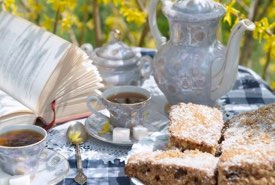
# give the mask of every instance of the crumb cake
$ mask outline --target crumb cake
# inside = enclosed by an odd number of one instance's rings
[[[261,185],[275,185],[275,103],[257,109],[259,110],[243,113],[226,122],[226,129],[223,135],[224,140],[221,144],[221,148],[222,154],[218,165],[219,177],[219,184],[224,185],[238,184]]]
[[[129,176],[134,177],[138,179],[147,185],[161,185],[165,184],[170,185],[180,185],[184,184],[193,185],[213,185],[217,184],[216,177],[218,158],[208,153],[206,153],[196,150],[186,150],[184,153],[178,150],[169,150],[165,151],[146,152],[134,154],[130,156],[128,161],[125,167],[125,173]]]
[[[265,150],[258,150],[236,149],[231,149],[233,150],[228,150],[222,153],[218,165],[218,185],[233,185],[237,184],[246,185],[275,185],[275,149]]]
[[[181,102],[180,104],[172,106],[169,115],[169,136],[170,146],[174,146],[183,150],[188,149],[197,149],[201,151],[210,153],[214,155],[217,151],[218,146],[218,142],[221,136],[221,131],[223,127],[223,119],[222,114],[219,110],[215,108],[211,108],[203,105],[198,105],[190,103],[186,104]]]

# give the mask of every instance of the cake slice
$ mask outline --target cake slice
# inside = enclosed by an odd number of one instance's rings
[[[233,185],[237,184],[246,185],[275,185],[275,153],[274,149],[275,147],[273,144],[273,149],[267,150],[259,150],[235,149],[224,151],[221,156],[218,165],[218,185]]]
[[[190,103],[186,104],[181,102],[180,104],[172,106],[169,115],[169,135],[170,145],[179,148],[183,150],[188,149],[197,149],[201,151],[210,153],[214,155],[217,151],[218,146],[218,142],[221,136],[221,132],[224,124],[222,114],[218,109],[209,107],[202,105],[198,105]]]
[[[222,141],[221,147],[222,151],[230,150],[231,149],[246,148],[249,150],[254,149],[259,150],[263,150],[267,149],[272,146],[275,146],[275,103],[273,103],[253,111],[242,113],[229,120],[225,123],[226,127],[225,132],[224,130],[223,137],[224,141]],[[262,148],[265,143],[266,147]]]
[[[197,150],[187,150],[183,153],[178,150],[169,150],[167,151],[163,151],[147,152],[134,154],[130,156],[128,161],[125,167],[125,173],[129,176],[134,177],[138,179],[147,185],[165,185],[163,184],[172,185],[180,185],[184,184],[193,185],[212,185],[216,184],[216,171],[218,160],[219,159],[208,153],[204,153]]]
[[[238,184],[249,185],[271,185],[275,184],[275,103],[257,109],[259,110],[243,113],[226,122],[226,129],[223,135],[224,139],[221,145],[222,154],[218,165],[219,177],[219,184],[224,185]]]

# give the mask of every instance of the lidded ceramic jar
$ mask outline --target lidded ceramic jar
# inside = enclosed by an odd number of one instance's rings
[[[93,49],[90,44],[84,44],[81,48],[88,53],[88,54],[93,61],[94,65],[96,65],[102,77],[106,87],[126,85],[130,85],[139,86],[142,84],[145,79],[149,78],[151,71],[151,57],[147,56],[141,56],[141,53],[133,51],[133,49],[125,44],[119,40],[119,30],[115,30],[111,32],[111,40],[107,44],[102,47]]]

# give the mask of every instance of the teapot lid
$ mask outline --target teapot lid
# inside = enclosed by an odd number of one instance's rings
[[[119,30],[115,30],[111,32],[111,41],[104,46],[96,50],[96,55],[101,58],[111,60],[127,60],[132,58],[135,57],[135,53],[132,50],[132,49],[122,42],[118,40],[119,38],[120,33]]]
[[[183,20],[187,20],[191,22],[201,21],[205,20],[218,18],[225,14],[225,9],[223,5],[212,0],[176,0],[174,3],[169,0],[163,0],[164,4],[163,9],[164,13],[170,17],[173,17],[174,19]]]

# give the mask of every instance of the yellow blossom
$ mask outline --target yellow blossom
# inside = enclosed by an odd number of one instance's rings
[[[81,22],[83,21],[81,21],[77,18],[79,17],[73,16],[73,17],[72,21],[73,19],[73,24],[79,29],[83,28],[84,26],[85,25]]]
[[[88,6],[85,4],[83,4],[80,8],[81,12],[85,12],[85,13],[89,11],[89,6]]]
[[[126,18],[127,22],[132,22],[138,25],[141,25],[145,23],[146,21],[147,13],[142,11],[137,10],[139,9],[133,8],[129,8],[125,6],[121,7],[120,11],[122,15]]]
[[[94,24],[92,19],[91,19],[86,23],[86,27],[91,30],[94,29]]]
[[[72,26],[73,22],[71,17],[69,16],[67,16],[63,18],[61,24],[62,29],[63,33],[65,31],[71,30],[70,29]]]
[[[270,64],[269,69],[270,72],[274,73],[275,71],[275,64]]]
[[[269,22],[267,18],[266,17],[260,20],[261,21],[256,22],[256,28],[253,32],[253,36],[255,39],[259,39],[260,43],[262,39],[266,34],[266,32],[270,30],[274,27],[275,27],[275,23],[269,24]]]
[[[111,3],[111,0],[97,0],[98,3],[105,4],[105,5]]]
[[[274,81],[272,82],[271,83],[271,88],[275,90],[275,81]]]
[[[4,5],[6,9],[7,7],[7,9],[14,5],[15,4],[15,0],[4,0]]]
[[[271,5],[268,7],[266,16],[272,18],[273,17],[274,18],[275,17],[275,13],[274,9],[275,5],[275,1],[273,0]]]
[[[47,30],[51,30],[51,29],[53,25],[53,21],[49,16],[45,15],[43,17],[43,21],[41,22],[41,26]]]
[[[26,4],[28,8],[29,12],[27,15],[28,19],[33,21],[37,20],[37,19],[41,12],[43,8],[42,4],[40,4],[35,0],[27,0],[27,4]]]
[[[42,10],[43,6],[42,8],[42,4],[40,4],[35,0],[28,0],[28,6],[31,7],[32,12],[39,14]]]
[[[58,11],[63,12],[64,10],[68,8],[68,9],[73,10],[76,6],[77,4],[77,0],[47,0],[48,5],[49,4],[52,4],[52,6],[55,11],[60,10]]]
[[[83,139],[81,138],[80,137],[81,134],[80,131],[73,132],[72,130],[71,130],[68,135],[69,138],[71,142],[75,144],[79,144],[83,142]]]
[[[235,15],[237,18],[237,16],[239,13],[239,11],[234,8],[233,9],[233,5],[234,5],[236,1],[234,0],[232,0],[226,7],[226,13],[224,17],[223,21],[228,23],[230,27],[232,24],[232,22],[231,15]]]
[[[99,132],[100,136],[101,135],[111,132],[111,127],[109,119],[102,127],[100,131]]]
[[[110,16],[108,16],[105,20],[106,27],[107,26],[111,28],[115,25],[116,21],[116,17]]]
[[[266,64],[266,59],[267,58],[264,57],[260,58],[259,63],[262,67],[263,66]]]
[[[15,3],[15,0],[4,0],[3,5],[5,9],[13,14],[17,14],[17,7]]]
[[[121,4],[124,4],[124,0],[113,0],[113,3],[117,6]]]
[[[121,0],[97,0],[98,3],[106,5],[112,3],[116,6],[117,6],[125,1]]]
[[[275,35],[271,35],[273,36],[270,36],[266,38],[266,42],[263,49],[264,49],[264,51],[268,52],[270,49],[271,51],[270,55],[272,59],[275,59]]]
[[[120,16],[108,16],[105,21],[106,26],[111,29],[117,28],[117,29],[121,30],[125,30],[127,29],[127,25],[125,23],[124,19]]]

